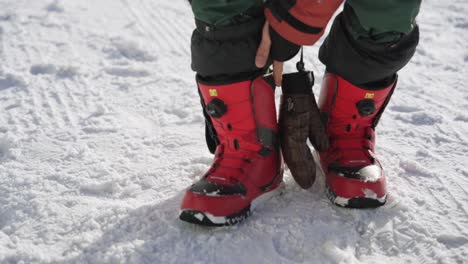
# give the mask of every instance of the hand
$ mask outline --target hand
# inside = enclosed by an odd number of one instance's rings
[[[265,24],[263,28],[262,37],[256,56],[255,61],[256,67],[261,68],[265,67],[269,57],[271,49],[272,43],[269,28],[269,23],[265,21]],[[276,86],[281,86],[282,81],[283,69],[283,62],[278,61],[274,60],[273,63],[273,75],[275,82]]]

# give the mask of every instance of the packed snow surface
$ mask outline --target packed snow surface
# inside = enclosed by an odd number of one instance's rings
[[[203,174],[212,160],[203,140],[203,121],[190,60],[189,40],[194,24],[188,1],[138,0],[0,0],[0,263],[468,263],[468,0],[441,1],[424,0],[419,20],[421,31],[420,45],[411,63],[401,72],[398,87],[378,128],[378,149],[388,180],[389,196],[387,205],[375,210],[352,210],[336,207],[326,199],[323,176],[309,191],[301,190],[286,170],[284,195],[274,197],[258,208],[248,220],[235,227],[215,229],[194,226],[178,221],[179,205],[185,188]],[[316,60],[319,44],[306,49],[306,65],[320,77],[325,68]],[[321,81],[318,77],[314,90],[318,94]],[[288,71],[295,69],[292,61],[287,66]]]

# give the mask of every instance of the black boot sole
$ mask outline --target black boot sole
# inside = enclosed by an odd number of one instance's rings
[[[356,197],[348,199],[346,203],[337,203],[337,198],[338,196],[330,189],[328,185],[326,185],[326,192],[327,196],[332,203],[340,207],[346,208],[363,209],[367,209],[376,208],[382,206],[386,203],[386,197],[383,201],[366,197]]]
[[[198,225],[212,227],[230,226],[235,225],[240,223],[250,216],[252,212],[252,210],[256,210],[256,207],[264,203],[269,200],[273,197],[277,195],[281,195],[285,188],[283,181],[276,188],[268,192],[264,193],[256,198],[246,207],[240,211],[230,215],[226,216],[214,216],[208,213],[190,209],[182,210],[179,216],[179,219],[186,222]]]
[[[337,195],[331,190],[326,183],[326,195],[328,198],[334,205],[345,208],[358,209],[368,209],[377,208],[384,205],[386,202],[386,197],[383,201],[366,197],[357,197],[351,198],[345,203],[337,203],[336,201]],[[314,160],[317,166],[317,173],[322,175],[316,175],[316,178],[320,176],[326,178],[325,174],[321,166],[320,159],[318,153],[314,151],[313,154]]]
[[[186,222],[198,225],[211,227],[230,226],[238,224],[247,218],[251,214],[250,205],[245,208],[239,212],[228,216],[219,217],[215,217],[208,214],[200,211],[190,210],[182,210],[179,216],[179,219]]]

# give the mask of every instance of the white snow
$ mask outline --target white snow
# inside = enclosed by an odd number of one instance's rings
[[[336,198],[335,196],[334,203],[335,203],[344,207],[348,205],[350,198],[346,198],[337,196]]]
[[[385,202],[386,198],[386,195],[382,196],[383,197],[378,197],[376,193],[372,190],[368,189],[364,189],[363,191],[365,195],[365,197],[370,198],[377,200],[382,203]]]
[[[359,170],[359,172],[358,172],[360,176],[370,182],[374,182],[378,181],[381,177],[382,173],[380,166],[374,165],[369,165],[371,166],[366,166]]]
[[[209,229],[180,222],[177,218],[184,189],[201,176],[211,163],[211,156],[205,147],[203,121],[190,60],[189,39],[194,26],[192,13],[186,1],[130,0],[67,1],[63,0],[0,0],[0,263],[468,263],[468,85],[468,0],[423,1],[420,17],[421,39],[416,55],[408,66],[401,71],[398,87],[378,128],[377,149],[388,180],[389,196],[386,206],[375,210],[349,210],[332,205],[326,198],[323,177],[309,191],[300,190],[286,170],[285,191],[268,201],[243,223],[231,228]],[[306,64],[319,77],[325,68],[316,60],[319,44],[306,49]],[[317,96],[322,82],[318,77],[314,90]],[[286,64],[288,72],[294,69],[294,61]]]

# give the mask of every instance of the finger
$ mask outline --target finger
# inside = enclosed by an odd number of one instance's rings
[[[281,86],[282,82],[283,72],[283,67],[284,63],[283,62],[275,61],[273,63],[273,74],[276,86]]]
[[[315,99],[312,94],[311,103],[310,115],[309,130],[309,138],[311,142],[315,149],[321,152],[326,151],[329,147],[329,142],[324,123],[323,122],[317,105]]]
[[[267,62],[271,47],[271,40],[269,30],[269,26],[268,22],[266,22],[263,28],[262,37],[256,56],[255,61],[256,67],[261,68],[265,67],[265,66]]]

